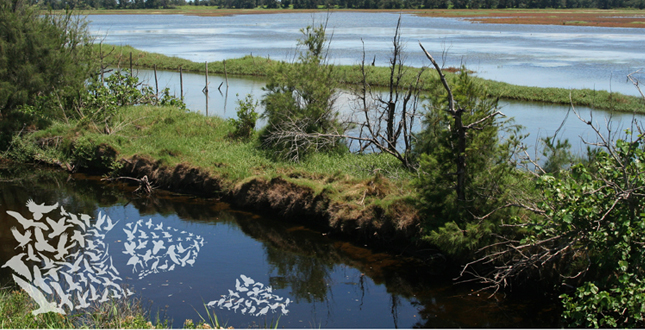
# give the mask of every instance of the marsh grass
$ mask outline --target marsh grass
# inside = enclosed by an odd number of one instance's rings
[[[645,113],[645,105],[639,97],[604,91],[597,91],[589,89],[578,89],[548,88],[522,86],[473,77],[475,84],[484,85],[490,97],[503,99],[569,105],[572,101],[575,106],[584,106],[598,109],[628,112]],[[114,46],[103,44],[102,52],[109,55],[103,59],[104,64],[120,68],[129,68],[129,55],[132,51],[133,66],[137,68],[152,68],[155,64],[159,70],[178,71],[180,66],[185,72],[203,73],[205,69],[204,63],[198,63],[176,57],[171,57],[160,54],[141,51],[129,46]],[[252,76],[265,76],[280,62],[269,58],[248,55],[241,58],[226,60],[226,73],[231,75]],[[334,74],[337,80],[348,88],[361,82],[360,68],[355,65],[339,65],[334,67]],[[387,87],[389,80],[389,69],[385,67],[367,67],[369,75],[367,83],[373,86]],[[422,90],[428,93],[434,93],[441,91],[436,72],[432,70],[426,70],[421,77],[423,84]],[[208,64],[209,73],[218,74],[225,74],[223,61],[216,61]],[[416,77],[417,68],[408,67],[403,81],[410,81]],[[447,71],[446,75],[449,82],[457,78],[455,74]],[[94,45],[96,54],[99,54],[99,45]]]

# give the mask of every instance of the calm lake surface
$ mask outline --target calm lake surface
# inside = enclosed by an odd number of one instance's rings
[[[481,77],[520,85],[545,87],[584,88],[613,91],[637,96],[636,88],[626,80],[626,74],[645,68],[645,36],[644,29],[534,25],[478,24],[463,19],[419,17],[412,15],[403,15],[401,35],[407,46],[407,64],[418,67],[430,64],[417,45],[419,41],[441,63],[442,53],[446,50],[445,65],[459,67],[462,63]],[[289,14],[241,15],[222,17],[205,17],[174,15],[89,15],[91,32],[108,44],[127,44],[139,49],[202,62],[236,58],[251,54],[283,60],[293,59],[297,39],[301,37],[299,29],[311,24],[313,19],[320,23],[324,21],[325,14],[293,13]],[[366,58],[371,62],[375,55],[376,65],[387,66],[391,50],[391,42],[399,14],[390,13],[333,12],[329,18],[328,31],[332,33],[331,58],[334,64],[355,64],[360,61],[362,52],[361,38],[365,44]]]
[[[236,294],[244,296],[244,281],[254,281],[253,287],[271,286],[273,298],[288,302],[286,314],[268,312],[258,316],[231,309],[212,307],[221,322],[237,328],[264,327],[279,319],[279,327],[294,328],[330,327],[351,328],[469,327],[552,327],[558,325],[558,312],[553,302],[532,297],[530,301],[505,298],[502,294],[488,300],[486,293],[479,296],[466,286],[454,286],[442,271],[441,264],[432,268],[415,259],[372,251],[369,246],[351,244],[296,224],[235,209],[221,202],[160,192],[154,197],[138,197],[132,193],[135,188],[119,184],[103,184],[95,177],[44,170],[0,168],[0,266],[21,253],[35,256],[40,262],[22,259],[29,270],[34,269],[34,284],[39,277],[53,289],[58,282],[65,295],[77,298],[96,289],[99,297],[108,280],[93,282],[101,273],[96,263],[113,265],[113,283],[126,285],[133,295],[147,301],[152,300],[151,311],[174,320],[172,327],[181,327],[185,319],[200,320],[199,314],[205,315],[205,304]],[[49,227],[62,216],[59,212],[90,216],[83,249],[76,243],[59,262],[56,256],[30,241],[24,251],[9,230],[17,226],[21,235],[30,230],[47,233],[33,227],[24,230],[13,211],[28,219],[38,217],[26,203],[30,200],[45,206],[59,204],[38,222]],[[185,254],[181,249],[198,240],[203,242],[197,251],[187,252],[188,263],[173,260],[172,253]],[[133,252],[149,255],[162,238],[166,247],[152,254],[146,262],[131,264]],[[79,224],[65,229],[59,241],[83,231]],[[11,281],[12,273],[10,267],[0,268],[0,279],[3,285]],[[71,283],[79,284],[86,275],[93,290],[72,288]],[[113,227],[101,234],[90,228],[102,228],[111,220]],[[42,258],[57,266],[50,272]],[[72,273],[69,268],[76,263],[81,268]],[[141,236],[146,235],[160,235],[159,240]],[[101,261],[93,262],[94,254],[100,254]],[[128,236],[134,230],[135,238],[130,240]],[[55,246],[57,237],[48,240]],[[79,301],[72,299],[74,306],[79,306]],[[100,250],[90,246],[102,244]],[[99,220],[106,215],[110,220]]]

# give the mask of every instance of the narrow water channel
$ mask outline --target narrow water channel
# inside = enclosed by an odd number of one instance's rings
[[[563,105],[502,100],[500,104],[500,111],[510,118],[514,118],[513,123],[523,127],[522,133],[529,136],[523,141],[532,149],[530,154],[535,157],[535,150],[531,148],[536,146],[538,139],[553,135],[557,132],[558,139],[568,139],[572,146],[572,151],[578,154],[585,154],[587,146],[584,141],[591,142],[597,142],[597,137],[593,130],[585,123],[577,118],[569,105]],[[237,101],[243,99],[248,94],[252,95],[255,100],[261,100],[265,93],[263,89],[267,81],[260,77],[236,76],[228,76],[228,90],[224,76],[216,75],[209,75],[209,87],[210,91],[208,101],[209,116],[218,116],[224,118],[236,118]],[[633,120],[640,122],[645,118],[643,114],[621,113],[594,109],[587,107],[576,107],[575,110],[586,120],[592,120],[606,137],[608,133],[608,126],[616,137],[620,137],[624,129],[630,128]],[[183,73],[183,80],[184,100],[189,110],[206,114],[206,98],[202,91],[205,85],[205,78],[203,74]],[[181,92],[179,73],[168,71],[157,71],[158,89],[169,88],[171,95],[180,96]],[[336,103],[341,115],[348,115],[351,111],[351,96],[344,92],[339,97]],[[150,70],[136,70],[135,74],[139,77],[140,81],[154,87],[154,72]],[[257,124],[258,128],[264,126],[265,122],[260,119]],[[258,112],[264,112],[261,103],[258,108]],[[417,129],[422,127],[418,124]]]
[[[185,319],[199,320],[208,305],[222,323],[236,328],[263,327],[279,320],[279,327],[296,328],[329,327],[352,328],[471,327],[550,327],[558,325],[557,305],[551,301],[534,297],[507,298],[500,294],[489,299],[486,294],[474,294],[470,286],[455,286],[439,264],[432,266],[417,259],[375,251],[368,246],[352,244],[298,224],[237,209],[213,199],[202,199],[158,191],[154,197],[143,197],[133,194],[134,187],[118,184],[105,184],[96,177],[23,167],[0,169],[0,266],[19,260],[33,276],[31,283],[24,273],[10,267],[0,268],[0,282],[5,285],[18,276],[50,301],[58,301],[63,294],[77,310],[94,301],[106,300],[118,293],[110,283],[127,286],[126,292],[147,302],[153,313],[173,320],[172,327],[181,327]],[[265,293],[268,304],[250,300],[252,290]],[[18,238],[29,231],[36,232],[33,240],[20,247]],[[44,251],[42,239],[53,235],[48,241],[59,253]],[[66,239],[84,231],[84,246]],[[18,220],[21,216],[38,222],[28,229]],[[226,303],[238,301],[232,294],[248,299],[237,308]],[[50,232],[57,223],[70,226],[55,234]],[[74,213],[87,227],[72,222]],[[56,209],[43,211],[42,207],[56,205]],[[12,227],[18,228],[18,236],[12,234]],[[136,254],[145,260],[132,261]],[[44,286],[50,287],[51,295],[45,293]],[[39,205],[41,211],[34,212],[34,205]],[[67,303],[62,309],[70,313]],[[103,269],[94,264],[105,264]]]

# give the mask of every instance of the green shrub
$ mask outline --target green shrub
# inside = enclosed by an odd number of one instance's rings
[[[238,119],[230,118],[229,121],[235,127],[235,131],[232,133],[232,137],[237,138],[247,139],[251,136],[255,129],[256,122],[259,116],[256,110],[258,102],[254,100],[251,94],[248,94],[244,100],[238,100],[237,115]]]

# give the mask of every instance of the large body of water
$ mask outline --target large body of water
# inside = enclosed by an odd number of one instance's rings
[[[420,17],[406,14],[402,18],[401,38],[406,44],[407,65],[419,66],[430,65],[418,46],[419,41],[440,62],[445,51],[445,66],[465,65],[481,77],[520,85],[545,87],[584,88],[615,91],[635,96],[638,92],[626,78],[626,74],[645,68],[645,34],[644,29],[535,25],[480,24],[461,19]],[[293,13],[287,14],[244,15],[221,17],[205,17],[174,15],[91,15],[90,31],[109,44],[127,44],[143,50],[199,61],[214,61],[252,54],[285,60],[293,59],[297,39],[301,37],[299,29],[312,24],[312,19],[321,24],[325,18],[324,14]],[[390,55],[394,31],[399,14],[390,13],[335,12],[329,17],[328,32],[332,33],[331,56],[332,63],[355,64],[360,62],[364,40],[366,57],[370,62],[375,56],[377,65],[387,66]]]
[[[267,327],[279,320],[279,327],[306,328],[516,327],[550,327],[558,325],[558,314],[553,302],[536,299],[509,299],[500,294],[489,300],[487,294],[475,294],[468,286],[454,286],[439,263],[432,266],[411,258],[371,251],[369,246],[352,244],[297,224],[234,209],[218,201],[158,192],[153,198],[132,195],[133,187],[101,183],[96,177],[30,169],[14,170],[0,168],[0,263],[0,281],[4,285],[16,276],[33,279],[31,287],[49,301],[59,300],[65,295],[77,312],[86,305],[118,295],[113,284],[127,286],[127,292],[141,298],[153,313],[173,320],[172,327],[182,327],[185,319],[200,320],[200,315],[206,317],[205,306],[209,304],[221,323],[238,328]],[[256,289],[269,303],[254,301],[249,293]],[[226,304],[239,302],[239,298],[247,298],[238,309]],[[45,237],[57,252],[46,251]],[[36,224],[25,227],[25,219],[32,219]],[[51,230],[62,225],[68,226],[57,232]],[[23,238],[34,232],[27,243]],[[55,208],[42,211],[47,205]],[[70,313],[66,304],[63,311]]]

